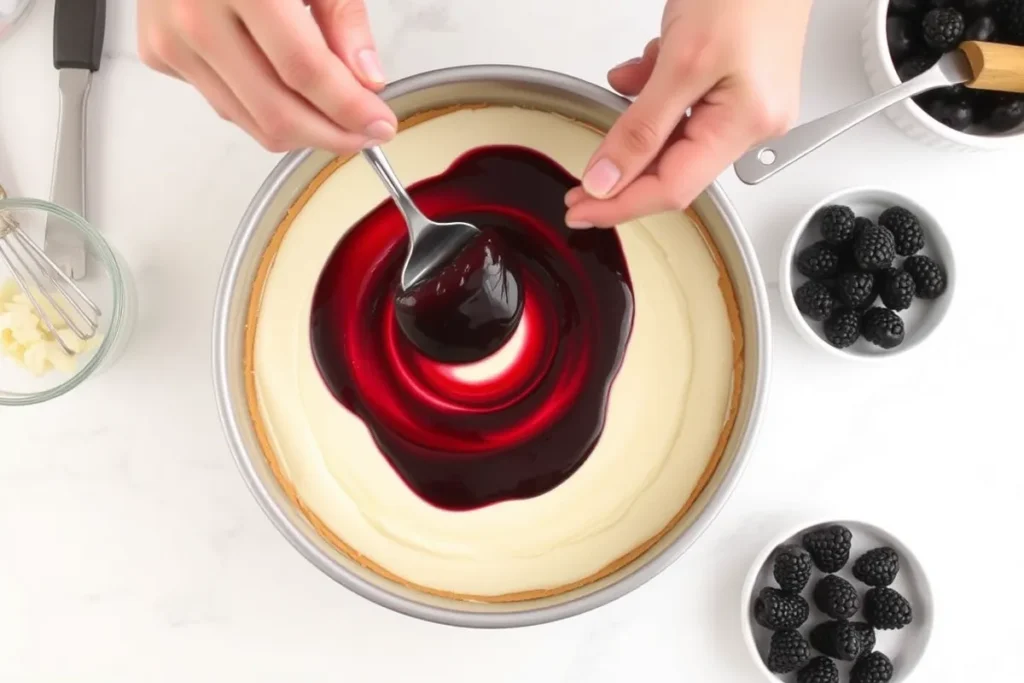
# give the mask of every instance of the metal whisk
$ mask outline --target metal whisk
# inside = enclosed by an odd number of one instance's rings
[[[0,211],[0,260],[5,264],[38,317],[67,356],[75,356],[74,352],[57,331],[55,322],[37,298],[36,294],[40,294],[73,334],[84,342],[94,337],[99,327],[100,309],[71,278],[67,276],[21,228],[16,219],[8,211]],[[6,198],[6,193],[0,185],[0,200]]]

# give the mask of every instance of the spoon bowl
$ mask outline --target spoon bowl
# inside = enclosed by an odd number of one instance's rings
[[[504,247],[497,235],[465,222],[434,222],[421,212],[398,179],[381,148],[374,146],[363,150],[365,157],[387,188],[404,218],[409,232],[409,248],[402,269],[396,307],[399,325],[408,339],[423,352],[437,360],[448,363],[466,363],[480,360],[504,344],[516,329],[523,312],[523,291],[513,272],[508,269]]]
[[[462,222],[438,223],[424,219],[426,223],[414,229],[410,222],[410,248],[406,256],[401,275],[401,289],[406,292],[421,284],[433,274],[439,271],[454,259],[467,245],[481,234],[480,230],[471,224]],[[412,231],[416,229],[415,238]]]
[[[401,288],[407,290],[418,284],[429,274],[453,259],[455,255],[465,247],[468,242],[480,234],[480,230],[471,224],[458,222],[452,223],[440,223],[429,220],[417,207],[395,174],[380,146],[373,146],[363,150],[363,155],[385,185],[403,216],[409,230],[410,246],[403,267],[400,280]]]

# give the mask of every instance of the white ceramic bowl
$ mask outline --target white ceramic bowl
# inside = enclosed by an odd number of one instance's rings
[[[782,304],[798,333],[810,344],[835,356],[848,359],[867,361],[885,360],[905,353],[918,346],[931,336],[948,312],[954,295],[956,273],[952,247],[938,220],[920,204],[909,197],[884,189],[869,187],[860,187],[840,191],[828,196],[813,207],[800,219],[784,245],[779,266],[779,285]],[[909,309],[898,312],[906,325],[905,341],[895,348],[887,350],[871,344],[862,338],[848,348],[840,349],[829,344],[824,337],[823,324],[811,320],[803,315],[796,306],[794,291],[808,279],[797,271],[795,265],[796,256],[802,249],[822,239],[816,218],[823,208],[834,204],[848,205],[858,217],[866,217],[875,222],[882,211],[893,206],[902,206],[915,214],[919,219],[924,232],[926,246],[920,253],[933,259],[946,269],[948,285],[944,294],[933,300],[915,299]]]
[[[932,631],[935,608],[930,586],[922,565],[906,545],[891,533],[877,526],[863,522],[840,520],[823,520],[804,524],[784,531],[770,541],[757,556],[743,584],[741,599],[740,626],[747,649],[766,680],[772,683],[793,680],[792,674],[782,675],[771,672],[765,664],[772,632],[758,625],[753,618],[753,604],[758,593],[765,586],[777,587],[772,572],[775,551],[779,546],[792,543],[800,546],[803,534],[814,529],[837,523],[848,528],[853,536],[850,560],[838,574],[855,586],[862,600],[869,587],[854,579],[851,572],[855,560],[866,551],[883,546],[891,547],[898,553],[900,566],[896,579],[891,586],[911,603],[913,622],[900,630],[876,631],[876,650],[885,653],[893,663],[894,673],[890,683],[900,683],[909,677],[922,658]],[[812,593],[815,583],[824,574],[815,568],[810,581],[802,594],[810,605],[810,618],[799,630],[806,638],[813,626],[830,619],[814,606]],[[848,681],[851,663],[837,661],[841,681]],[[854,621],[864,621],[860,611]],[[811,657],[822,654],[812,649]]]
[[[909,99],[885,109],[886,115],[906,134],[911,138],[937,148],[965,151],[991,151],[1013,149],[1024,149],[1024,124],[1013,130],[1004,133],[975,134],[957,131],[940,123],[929,115],[912,100]],[[871,0],[868,6],[866,21],[862,34],[862,55],[868,80],[875,94],[887,91],[901,83],[889,53],[886,26],[889,0]]]

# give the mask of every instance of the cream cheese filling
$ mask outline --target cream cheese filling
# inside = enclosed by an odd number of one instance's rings
[[[312,356],[309,334],[310,307],[318,277],[336,243],[348,229],[387,197],[384,187],[360,156],[340,166],[311,197],[294,219],[267,274],[256,323],[253,365],[258,410],[272,450],[303,504],[340,539],[380,567],[409,582],[437,591],[485,597],[555,589],[586,579],[660,533],[685,504],[711,460],[728,415],[733,384],[733,333],[717,265],[697,226],[683,213],[665,213],[617,227],[635,289],[635,322],[624,360],[611,392],[606,426],[597,447],[574,475],[552,491],[532,499],[506,502],[467,512],[449,512],[426,503],[407,487],[377,448],[363,423],[335,400],[322,381]],[[466,151],[479,146],[513,144],[540,150],[578,177],[602,138],[597,132],[555,115],[517,108],[489,107],[452,111],[402,131],[386,148],[396,172],[407,184],[441,173]]]

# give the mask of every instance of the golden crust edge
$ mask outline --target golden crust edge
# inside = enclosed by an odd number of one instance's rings
[[[289,208],[263,253],[251,290],[246,318],[243,358],[243,372],[248,413],[262,452],[275,478],[290,500],[324,540],[356,563],[384,578],[412,590],[438,597],[460,601],[497,604],[529,601],[552,597],[572,591],[603,579],[626,567],[649,550],[677,526],[703,492],[719,465],[734,429],[742,396],[744,361],[744,333],[733,284],[718,249],[699,216],[691,208],[685,211],[698,228],[720,273],[719,285],[726,303],[733,335],[733,386],[728,413],[718,441],[706,468],[685,503],[661,531],[593,574],[571,583],[552,588],[485,596],[444,591],[417,584],[395,574],[360,553],[334,533],[301,499],[292,483],[284,473],[268,437],[259,411],[254,368],[255,335],[261,297],[278,249],[296,217],[315,193],[335,170],[349,160],[352,156],[336,158],[322,169]],[[459,109],[488,107],[488,103],[451,106],[419,112],[400,122],[399,131]],[[604,131],[578,121],[573,121],[603,135]]]

